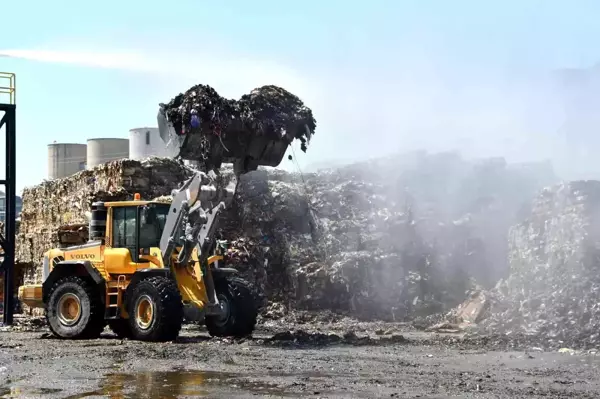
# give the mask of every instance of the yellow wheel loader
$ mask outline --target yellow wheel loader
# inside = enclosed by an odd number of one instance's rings
[[[227,185],[213,173],[197,172],[174,193],[171,204],[142,200],[137,193],[132,201],[92,203],[89,225],[89,242],[85,245],[49,250],[43,257],[42,284],[19,286],[19,299],[28,306],[44,308],[49,327],[56,336],[69,339],[98,337],[107,325],[120,337],[149,341],[170,341],[178,337],[184,318],[193,322],[203,322],[212,336],[245,336],[251,334],[255,326],[258,312],[253,290],[250,284],[236,275],[236,270],[222,266],[223,256],[214,252],[214,234],[219,215],[233,198],[240,175],[263,165],[275,166],[279,164],[293,136],[270,141],[263,136],[258,136],[237,148],[229,148],[227,161],[234,164],[234,177]],[[195,141],[176,134],[161,108],[158,117],[160,135],[165,143],[178,143],[180,153],[194,154],[190,148]]]

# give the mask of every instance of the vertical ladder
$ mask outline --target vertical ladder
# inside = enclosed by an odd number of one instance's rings
[[[119,275],[116,283],[113,281],[107,283],[106,300],[106,308],[105,319],[116,319],[120,318],[120,312],[122,305],[123,294],[124,284],[126,280],[124,275]]]

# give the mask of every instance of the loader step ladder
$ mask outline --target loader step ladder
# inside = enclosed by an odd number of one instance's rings
[[[106,301],[106,306],[105,319],[118,319],[120,316],[120,311],[122,304],[124,285],[125,287],[125,276],[120,274],[116,282],[110,282],[107,284]]]

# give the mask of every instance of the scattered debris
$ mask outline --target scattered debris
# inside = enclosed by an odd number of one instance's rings
[[[36,316],[32,317],[18,314],[14,315],[13,324],[9,326],[4,326],[0,327],[0,331],[11,331],[28,332],[32,332],[45,331],[47,326],[45,317]]]
[[[577,353],[575,350],[568,348],[562,348],[558,350],[559,353],[573,355]]]
[[[447,321],[426,328],[426,331],[433,331],[451,333],[461,332],[471,327],[472,327],[484,318],[490,304],[486,292],[481,288],[472,292],[468,298],[456,308],[450,311],[448,317]]]
[[[373,338],[367,335],[363,336],[359,336],[352,330],[348,331],[342,335],[333,333],[309,332],[302,330],[288,331],[277,333],[263,342],[270,344],[301,346],[326,346],[338,344],[359,346],[360,345],[377,345],[400,344],[409,342],[404,336],[397,334],[385,337]]]

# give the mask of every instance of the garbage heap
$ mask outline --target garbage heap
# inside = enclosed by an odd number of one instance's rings
[[[333,310],[365,319],[404,320],[427,314],[442,312],[461,302],[473,284],[473,278],[493,284],[497,280],[493,277],[507,272],[506,242],[509,226],[517,220],[519,211],[553,176],[544,165],[512,167],[499,160],[488,160],[473,165],[455,154],[413,154],[380,159],[312,173],[287,173],[277,170],[260,170],[242,177],[237,198],[221,226],[221,237],[232,241],[230,262],[234,264],[263,291],[273,305],[266,313],[276,318],[291,308],[315,310]]]
[[[500,297],[492,303],[491,315],[479,325],[480,332],[491,334],[505,334],[520,340],[535,342],[548,347],[597,347],[600,343],[600,181],[577,181],[556,185],[543,191],[537,198],[527,219],[513,228],[510,234],[510,277],[498,285],[496,292]]]
[[[506,272],[506,244],[509,225],[514,223],[521,205],[546,183],[546,167],[516,168],[494,159],[473,165],[454,154],[415,154],[386,158],[305,174],[285,172],[277,169],[265,168],[242,176],[236,198],[221,220],[218,237],[229,242],[229,263],[257,286],[269,305],[264,316],[279,318],[291,309],[330,310],[366,319],[405,320],[421,315],[442,312],[460,303],[475,279],[484,281],[487,276]],[[87,235],[84,213],[93,201],[127,199],[139,191],[144,199],[168,194],[189,176],[190,171],[178,162],[162,159],[150,159],[146,161],[116,161],[60,180],[45,182],[24,192],[22,222],[17,245],[17,261],[30,266],[29,281],[40,280],[42,253],[49,248],[86,241]],[[232,173],[230,165],[220,170],[225,177]]]
[[[143,161],[123,160],[110,162],[65,178],[46,181],[39,185],[27,188],[23,191],[23,205],[19,232],[16,238],[16,263],[27,270],[24,277],[26,283],[41,281],[41,262],[44,252],[51,248],[82,244],[88,240],[88,227],[85,212],[90,211],[91,202],[132,199],[135,192],[140,193],[143,198],[152,198],[169,194],[191,175],[191,170],[175,160],[159,158],[150,158]]]

